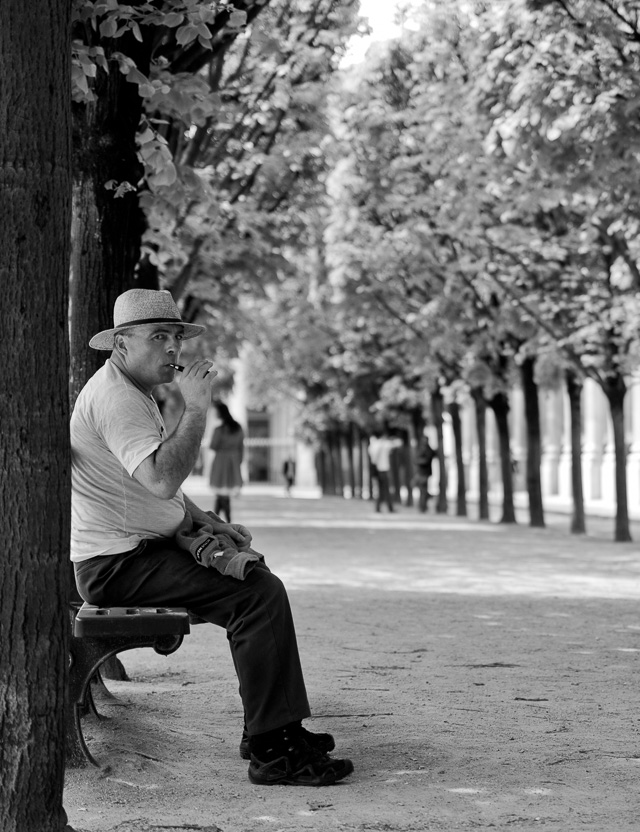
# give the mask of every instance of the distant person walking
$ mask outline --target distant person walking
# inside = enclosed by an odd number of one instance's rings
[[[428,502],[431,496],[429,490],[429,481],[432,474],[432,466],[435,455],[435,451],[431,446],[428,438],[425,434],[421,440],[418,447],[416,457],[416,473],[414,479],[414,483],[419,489],[419,497],[418,508],[421,513],[425,513],[428,509]]]
[[[291,495],[291,489],[295,481],[296,465],[294,460],[289,455],[283,464],[283,475],[285,479],[286,494]]]
[[[214,512],[219,515],[224,515],[229,524],[231,521],[231,497],[238,495],[243,484],[241,470],[244,448],[244,433],[240,424],[232,417],[228,408],[224,403],[216,401],[214,407],[219,423],[215,428],[209,446],[215,453],[210,472],[210,484],[215,494]]]
[[[371,462],[375,467],[378,486],[376,500],[376,512],[380,512],[382,503],[386,502],[389,512],[394,512],[389,489],[389,475],[391,464],[391,454],[394,449],[403,445],[401,438],[391,438],[389,431],[385,428],[379,437],[373,436],[369,443],[369,454]]]

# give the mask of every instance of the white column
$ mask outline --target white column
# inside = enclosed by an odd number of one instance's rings
[[[233,387],[226,403],[233,418],[241,424],[246,436],[248,423],[248,406],[247,375],[246,371],[250,350],[246,343],[240,350],[238,358],[232,362],[234,378]],[[245,483],[249,481],[248,454],[245,453],[241,468],[242,476]]]
[[[463,437],[463,454],[465,470],[466,486],[468,492],[475,495],[478,490],[478,446],[476,433],[475,412],[475,406],[472,398],[468,396],[464,400],[461,410]]]
[[[586,379],[583,392],[584,440],[582,459],[584,487],[584,495],[586,500],[598,500],[602,498],[603,490],[601,477],[602,473],[602,462],[606,433],[606,412],[607,404],[605,396],[599,386],[591,379]]]
[[[521,491],[526,490],[526,464],[527,452],[526,421],[524,403],[524,395],[521,387],[517,386],[511,390],[509,398],[510,405],[509,416],[509,424],[512,460],[517,463],[513,476],[513,485],[514,491]]]
[[[557,495],[559,491],[559,462],[562,438],[563,406],[562,390],[546,390],[541,393],[540,399],[542,445],[541,476],[543,495]]]
[[[564,498],[571,499],[573,495],[572,476],[571,466],[572,462],[571,437],[571,406],[569,396],[565,385],[563,384],[560,395],[561,395],[562,416],[560,448],[558,468],[558,495]]]
[[[629,509],[636,509],[640,503],[640,375],[636,375],[628,381],[630,386],[625,399],[628,406],[630,431],[629,440],[629,453],[627,459],[627,482]]]
[[[298,441],[296,445],[296,476],[294,488],[294,494],[296,488],[302,489],[317,488],[317,475],[315,463],[315,450],[311,445]]]
[[[613,425],[610,413],[609,403],[603,393],[603,426],[604,430],[603,443],[603,451],[600,476],[601,486],[601,491],[600,498],[607,501],[615,502],[616,497],[615,468],[615,448],[613,430]]]

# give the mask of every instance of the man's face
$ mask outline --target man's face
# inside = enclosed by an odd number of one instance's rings
[[[177,363],[183,344],[183,326],[175,324],[145,324],[131,329],[123,337],[122,346],[125,351],[120,351],[125,365],[129,373],[142,388],[150,392],[157,385],[173,381],[176,372],[169,364]]]

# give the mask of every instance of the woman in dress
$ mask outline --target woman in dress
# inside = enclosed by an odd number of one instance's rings
[[[221,402],[215,402],[214,406],[219,422],[213,433],[210,446],[215,453],[210,472],[210,484],[215,494],[214,512],[221,517],[224,512],[227,522],[231,522],[231,496],[239,494],[243,482],[241,472],[241,463],[243,458],[244,434],[242,427],[231,415],[227,406]]]

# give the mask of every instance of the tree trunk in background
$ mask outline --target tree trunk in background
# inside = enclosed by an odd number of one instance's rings
[[[529,503],[530,527],[545,527],[541,480],[541,437],[538,390],[534,375],[535,359],[528,356],[521,365],[521,376],[524,399],[527,439],[526,478]]]
[[[457,516],[467,516],[466,489],[466,478],[463,454],[463,447],[462,426],[460,414],[460,408],[457,402],[452,402],[448,407],[452,422],[452,426],[455,443],[456,466],[457,474],[457,505],[456,512]]]
[[[508,421],[509,403],[507,393],[496,393],[488,403],[494,413],[498,430],[503,488],[503,514],[500,523],[516,523],[514,503],[512,468],[509,425]]]
[[[343,444],[343,437],[340,429],[334,429],[333,434],[334,446],[333,444],[334,452],[335,488],[335,493],[339,496],[344,497],[344,485]]]
[[[436,513],[446,513],[448,508],[447,497],[447,477],[446,464],[444,450],[443,427],[443,415],[444,405],[442,393],[438,388],[431,395],[431,402],[432,412],[437,438],[437,457],[439,465],[439,491],[436,503]]]
[[[356,492],[355,496],[362,500],[364,489],[364,477],[363,454],[362,432],[360,428],[356,423],[352,423],[352,443],[354,447],[355,461],[355,470]]]
[[[471,392],[475,407],[475,416],[478,450],[478,482],[479,504],[479,519],[489,519],[489,501],[488,497],[489,487],[486,445],[486,409],[487,405],[482,388],[473,388]]]
[[[335,459],[333,448],[333,438],[330,432],[326,432],[324,444],[325,478],[325,494],[332,495],[336,495],[336,482]]]
[[[0,360],[2,367],[0,453],[2,476],[0,488],[3,552],[0,562],[0,778],[1,832],[59,832],[69,828],[62,803],[64,767],[65,696],[69,652],[68,573],[70,522],[70,469],[67,324],[71,202],[71,117],[69,107],[70,4],[64,0],[2,0],[2,25],[0,29],[0,73],[3,106],[0,110],[0,221],[3,237],[0,252],[0,283],[3,295],[3,336],[0,340]]]
[[[333,428],[328,430],[326,436],[328,465],[328,484],[327,493],[335,496],[338,495],[343,496],[343,480],[340,441],[339,432]]]
[[[70,323],[71,372],[70,391],[72,406],[85,383],[109,356],[109,352],[92,350],[87,344],[94,333],[113,326],[113,304],[118,295],[134,286],[134,272],[139,259],[141,238],[146,222],[135,191],[118,197],[104,187],[108,182],[137,184],[143,171],[136,154],[135,136],[142,112],[142,102],[136,84],[127,82],[115,62],[111,60],[108,74],[99,69],[96,81],[96,101],[87,105],[75,104],[73,108],[74,142],[74,170]],[[127,54],[135,58],[141,72],[147,74],[149,65],[148,45],[136,43],[130,34],[126,42]]]
[[[580,534],[586,533],[586,523],[584,505],[582,469],[582,408],[581,404],[582,384],[574,372],[566,371],[566,383],[570,407],[571,463],[572,498],[573,508],[571,523],[571,533]]]
[[[356,472],[354,458],[354,425],[350,421],[345,438],[347,445],[347,461],[349,484],[352,498],[356,497]]]
[[[413,507],[414,503],[413,496],[413,488],[412,484],[413,478],[413,463],[412,456],[411,435],[410,431],[405,431],[403,439],[404,443],[401,450],[402,458],[402,469],[404,473],[404,485],[406,489],[407,495],[406,503],[407,507]]]
[[[323,445],[321,445],[314,455],[314,459],[317,478],[323,495],[327,494],[326,487],[326,473],[325,450]]]
[[[615,542],[627,542],[632,540],[629,523],[626,472],[626,462],[627,454],[625,438],[624,415],[624,404],[627,388],[624,379],[621,375],[606,378],[603,388],[608,400],[612,419],[615,456],[616,512],[615,523]]]

